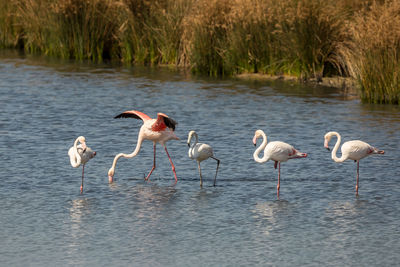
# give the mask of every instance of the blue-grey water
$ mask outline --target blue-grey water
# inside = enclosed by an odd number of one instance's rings
[[[161,68],[130,68],[61,62],[4,54],[0,55],[0,157],[0,266],[393,266],[400,264],[400,110],[397,106],[364,104],[336,89],[300,86],[290,84],[210,79]],[[152,142],[145,141],[138,156],[132,159],[121,159],[118,163],[113,185],[108,183],[107,172],[115,155],[120,152],[129,153],[133,151],[142,122],[134,119],[112,119],[115,115],[131,109],[139,110],[154,118],[159,111],[165,113],[178,122],[176,133],[182,140],[168,142],[167,146],[176,168],[178,182],[175,186],[171,167],[162,147],[157,147],[157,166],[148,183],[142,180],[154,164]],[[361,139],[385,151],[385,155],[374,155],[360,161],[360,197],[355,197],[356,163],[349,161],[341,164],[333,162],[323,146],[323,135],[332,129],[341,133],[343,140]],[[252,138],[256,129],[263,129],[271,140],[284,141],[309,154],[307,158],[288,161],[281,165],[282,178],[280,200],[276,196],[277,173],[271,161],[263,164],[254,163]],[[221,161],[216,187],[212,186],[216,164],[212,159],[202,163],[204,187],[200,188],[196,162],[188,159],[186,139],[189,130],[196,130],[200,140],[213,146],[215,154]],[[84,135],[88,145],[98,153],[86,166],[84,192],[80,195],[81,168],[71,168],[67,152],[77,136]]]

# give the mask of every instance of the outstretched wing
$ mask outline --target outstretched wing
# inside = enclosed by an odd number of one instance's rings
[[[169,118],[166,114],[160,113],[158,113],[157,120],[156,124],[160,124],[160,122],[162,122],[166,125],[165,126],[173,130],[175,130],[175,126],[177,125],[177,122],[171,118]]]
[[[129,110],[131,111],[126,111],[114,117],[115,118],[131,118],[140,119],[144,121],[150,120],[151,118],[147,115],[141,112],[133,110]]]

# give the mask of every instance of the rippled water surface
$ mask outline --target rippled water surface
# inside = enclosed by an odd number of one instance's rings
[[[0,191],[0,266],[63,266],[67,265],[90,266],[296,266],[300,265],[327,266],[394,266],[400,263],[400,167],[399,163],[400,135],[400,108],[393,106],[367,105],[343,95],[341,91],[325,88],[301,87],[288,84],[273,84],[201,78],[161,69],[131,68],[53,62],[2,54],[0,58],[0,157],[1,180]],[[153,159],[152,142],[146,141],[137,157],[118,161],[114,184],[108,184],[107,172],[116,153],[132,153],[142,121],[131,119],[112,119],[121,112],[132,109],[139,110],[153,117],[163,111],[178,122],[176,133],[182,140],[168,142],[167,147],[176,167],[179,182],[175,185],[169,162],[162,147],[157,147],[157,166],[148,183],[142,177],[151,169]],[[323,146],[323,135],[330,130],[338,131],[344,140],[361,139],[385,151],[385,155],[369,156],[360,162],[360,197],[354,195],[356,168],[355,162],[334,163]],[[306,158],[282,163],[281,200],[276,197],[277,172],[271,161],[263,164],[254,163],[252,138],[256,129],[263,129],[271,140],[286,141],[310,156]],[[200,188],[196,163],[188,158],[186,140],[189,130],[196,130],[201,141],[211,144],[221,163],[216,187],[212,186],[215,164],[213,160],[203,162],[204,188]],[[84,194],[79,193],[81,168],[73,169],[66,152],[78,135],[85,135],[88,146],[97,151],[97,156],[86,165]]]

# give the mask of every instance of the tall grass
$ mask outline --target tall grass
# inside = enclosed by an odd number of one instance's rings
[[[128,11],[125,15],[123,23],[120,27],[122,31],[119,37],[122,51],[121,57],[124,62],[133,62],[143,64],[180,64],[180,56],[182,48],[181,39],[183,32],[183,26],[182,22],[191,5],[191,0],[157,0],[152,2],[145,0],[123,0]]]
[[[100,61],[104,58],[111,58],[114,54],[118,53],[115,36],[119,26],[118,17],[122,10],[118,1],[106,0],[67,0],[63,1],[41,0],[21,0],[17,2],[18,21],[23,29],[23,37],[25,50],[32,53],[40,52],[49,55],[59,56],[63,58],[88,59],[95,61]]]
[[[0,48],[5,48],[20,47],[23,45],[20,41],[20,33],[21,29],[16,22],[16,15],[17,15],[15,3],[12,1],[9,2],[5,1],[0,1]]]
[[[226,59],[233,68],[236,73],[247,72],[277,74],[280,70],[280,61],[278,57],[280,48],[277,45],[277,36],[276,32],[278,23],[278,19],[275,12],[277,1],[269,0],[236,0],[229,16],[227,40],[227,55]]]
[[[199,72],[214,76],[232,74],[231,67],[225,59],[227,52],[226,47],[228,30],[227,25],[227,18],[231,10],[232,4],[230,0],[212,0],[208,1],[195,1],[190,13],[186,16],[183,22],[184,26],[183,39],[183,57],[185,65],[190,65],[194,72]]]
[[[399,103],[398,75],[399,71],[400,3],[395,0],[182,0],[9,0],[0,2],[0,47],[19,47],[30,53],[39,53],[69,59],[100,61],[106,59],[115,60],[128,64],[173,64],[189,68],[194,72],[216,76],[233,75],[245,72],[294,75],[303,80],[314,78],[319,80],[328,75],[353,76],[360,84],[362,100],[383,103]]]
[[[346,18],[346,14],[341,10],[337,10],[336,5],[338,1],[322,0],[316,0],[312,1],[304,0],[289,0],[278,6],[279,21],[278,30],[279,47],[281,47],[281,60],[285,62],[283,71],[306,79],[309,77],[322,78],[325,65],[330,64],[337,66],[337,61],[336,56],[338,52],[338,46],[344,39],[343,30],[344,26],[343,22]]]
[[[344,64],[348,69],[351,76],[357,79],[361,90],[361,98],[367,102],[400,104],[400,2],[396,1],[388,1],[383,3],[375,2],[370,6],[365,8],[356,14],[354,20],[350,22],[348,28],[350,39],[343,43],[341,51]]]

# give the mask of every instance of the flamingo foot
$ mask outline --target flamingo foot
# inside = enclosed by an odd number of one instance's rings
[[[80,189],[80,194],[84,193],[83,192],[83,186],[81,186]]]

